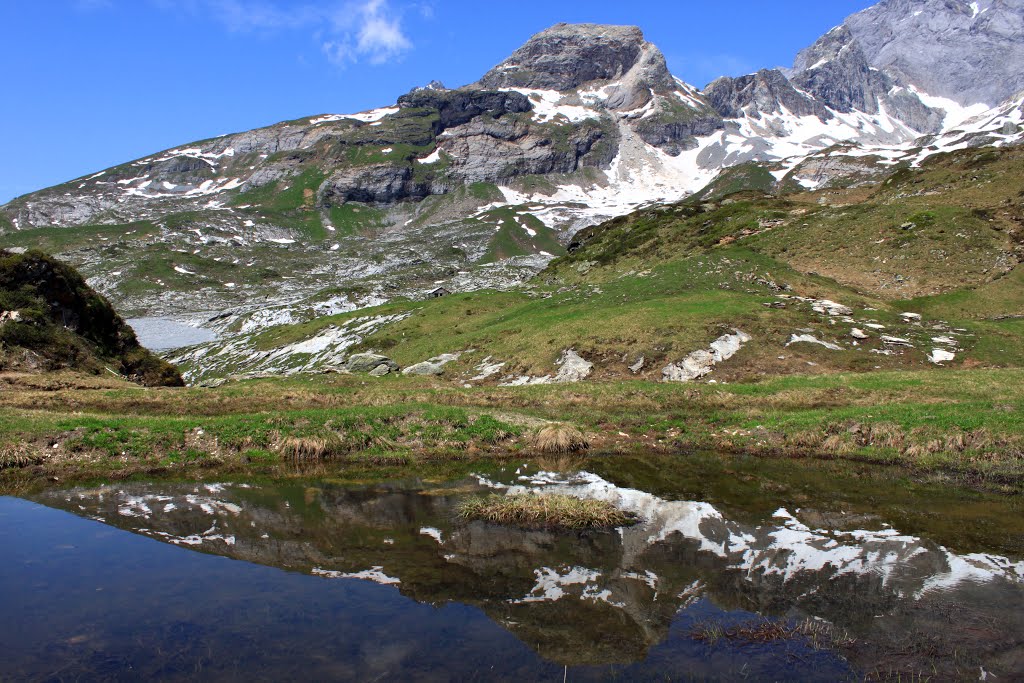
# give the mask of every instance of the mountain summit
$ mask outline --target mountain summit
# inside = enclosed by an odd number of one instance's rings
[[[596,81],[612,81],[620,79],[638,69],[651,88],[670,91],[676,86],[662,54],[653,44],[646,41],[640,28],[633,26],[614,26],[590,24],[567,24],[563,22],[536,35],[504,61],[485,75],[477,85],[483,88],[523,88],[566,92]]]

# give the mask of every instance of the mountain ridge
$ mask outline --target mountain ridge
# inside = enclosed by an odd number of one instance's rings
[[[84,270],[96,287],[134,315],[171,315],[224,329],[297,320],[319,311],[340,312],[400,296],[417,296],[441,284],[455,291],[514,286],[559,255],[577,230],[649,206],[677,201],[751,162],[770,174],[771,191],[812,190],[879,180],[902,166],[916,166],[934,154],[966,147],[1013,144],[1024,138],[1024,100],[993,108],[969,107],[919,89],[902,70],[885,72],[871,62],[892,55],[894,42],[862,44],[867,25],[921,24],[912,7],[927,8],[934,0],[880,3],[873,14],[856,14],[796,57],[795,68],[717,79],[702,91],[672,76],[660,51],[636,27],[559,24],[539,33],[474,84],[451,90],[436,83],[400,96],[394,105],[355,114],[314,116],[180,146],[16,199],[0,208],[0,244],[35,246],[37,236]],[[978,10],[981,32],[1018,0],[994,0]],[[953,24],[961,42],[974,39]]]

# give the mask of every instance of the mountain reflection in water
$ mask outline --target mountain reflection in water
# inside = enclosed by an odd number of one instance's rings
[[[1024,630],[1024,562],[997,554],[955,552],[927,539],[904,534],[880,521],[861,529],[862,517],[780,508],[769,519],[739,521],[707,502],[667,500],[643,491],[620,487],[590,472],[517,474],[472,478],[440,486],[401,483],[354,486],[325,483],[130,484],[47,492],[39,502],[181,547],[328,579],[360,579],[394,587],[415,602],[436,605],[455,603],[477,607],[549,662],[596,672],[595,665],[626,665],[665,656],[664,645],[679,642],[693,648],[692,632],[709,620],[729,624],[755,616],[826,623],[859,646],[841,657],[809,648],[798,656],[830,659],[818,673],[840,676],[849,657],[862,672],[877,657],[893,656],[893,648],[931,642],[936,659],[949,655],[935,645],[936,631],[948,631],[951,621],[984,623],[980,637],[958,639],[956,668],[973,657],[993,671],[1016,671],[1020,665]],[[455,508],[464,497],[485,491],[514,492],[537,490],[605,500],[640,517],[637,525],[611,531],[563,532],[526,530],[460,521]]]

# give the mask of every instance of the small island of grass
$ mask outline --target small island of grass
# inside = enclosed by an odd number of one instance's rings
[[[464,519],[485,521],[491,523],[530,529],[567,529],[612,528],[631,524],[636,521],[634,517],[610,504],[601,500],[575,498],[569,495],[524,493],[506,496],[495,495],[467,500],[459,507],[459,513]]]

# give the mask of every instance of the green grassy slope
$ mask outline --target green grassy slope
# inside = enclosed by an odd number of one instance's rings
[[[384,350],[404,367],[442,353],[466,351],[448,374],[468,378],[485,357],[505,364],[500,377],[551,374],[561,353],[572,348],[595,365],[593,378],[660,378],[662,368],[738,328],[753,340],[711,376],[718,381],[749,381],[760,376],[935,367],[928,359],[941,337],[955,339],[956,357],[945,365],[1015,367],[1024,361],[1024,344],[1016,317],[1024,314],[1024,284],[1019,266],[1024,211],[1015,179],[1024,178],[1024,149],[971,151],[931,159],[925,168],[900,170],[890,180],[873,186],[775,197],[745,190],[712,200],[693,198],[673,206],[641,211],[580,232],[564,255],[526,286],[514,292],[473,292],[425,302],[395,302],[383,307],[269,330],[252,339],[252,349],[265,351],[301,341],[357,317],[404,313],[408,316],[365,338],[354,350]],[[530,217],[498,215],[494,250],[510,256]],[[836,301],[851,309],[849,316],[816,312],[812,299]],[[842,349],[792,340],[794,335],[809,336]],[[922,314],[922,322],[902,319],[904,311]],[[908,340],[906,345],[883,341],[883,335]],[[854,327],[867,333],[867,339],[853,339]],[[628,369],[643,357],[639,373]]]

